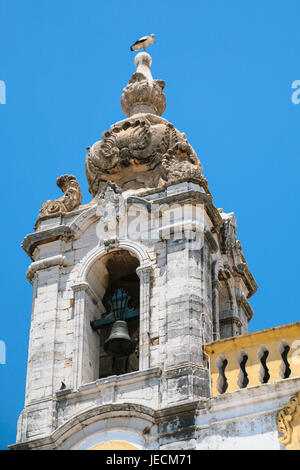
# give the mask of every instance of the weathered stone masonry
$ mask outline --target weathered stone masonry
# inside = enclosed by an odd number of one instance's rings
[[[212,395],[209,355],[204,346],[228,338],[246,334],[253,312],[248,300],[258,288],[243,256],[241,244],[238,240],[235,216],[215,207],[199,159],[183,134],[161,116],[165,108],[164,81],[153,79],[150,71],[151,59],[147,53],[139,53],[135,61],[137,70],[122,93],[122,107],[127,117],[104,132],[102,140],[89,147],[86,159],[86,172],[92,199],[90,203],[81,206],[81,192],[75,176],[65,175],[57,180],[64,193],[62,198],[44,203],[35,226],[35,232],[24,237],[23,247],[32,261],[26,274],[33,287],[33,296],[25,405],[19,419],[17,441],[12,449],[89,449],[106,442],[126,442],[138,449],[255,448],[260,445],[275,449],[279,446],[275,424],[277,410],[299,389],[299,378],[293,377],[280,388],[278,384],[264,384],[253,389],[251,394],[247,388],[219,396]],[[121,282],[126,283],[138,299],[138,318],[128,320],[129,330],[135,338],[138,352],[129,361],[110,359],[103,350],[103,337],[109,334],[110,326],[100,332],[92,326],[94,322],[107,319],[107,296]],[[130,210],[141,211],[152,224],[151,238],[146,236],[147,229],[139,227],[139,237],[131,237],[121,229],[127,224]],[[267,398],[263,388],[269,386]],[[114,221],[110,217],[110,210],[115,216]]]

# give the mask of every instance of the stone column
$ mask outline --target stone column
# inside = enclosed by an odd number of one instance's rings
[[[162,394],[162,400],[164,404],[169,406],[179,402],[195,400],[209,395],[209,378],[206,360],[202,348],[205,342],[211,341],[212,335],[211,276],[211,251],[210,246],[205,236],[205,213],[203,207],[193,207],[188,201],[181,214],[175,214],[174,221],[169,217],[171,230],[160,230],[161,238],[164,242],[166,247],[166,280],[164,288],[166,295],[165,322],[166,328],[164,346],[166,354],[164,364]],[[166,229],[170,227],[166,223]],[[180,225],[180,215],[182,219]]]
[[[20,418],[18,429],[18,440],[22,440],[38,438],[51,433],[53,430],[53,423],[55,412],[55,404],[52,397],[59,387],[59,383],[56,379],[55,371],[58,367],[59,345],[57,339],[57,320],[59,315],[58,302],[58,296],[60,273],[60,266],[54,265],[47,265],[46,259],[37,270],[31,270],[30,280],[34,286],[34,295],[31,320],[29,351],[28,357],[26,390],[25,407]]]
[[[152,269],[151,265],[139,266],[136,271],[140,279],[140,331],[139,354],[139,369],[144,370],[148,369],[150,364],[150,282]]]
[[[219,312],[219,291],[221,287],[221,283],[218,279],[214,279],[212,283],[212,302],[213,324],[213,341],[218,341],[220,338],[220,333]]]
[[[93,331],[89,323],[99,317],[99,306],[103,306],[100,300],[91,288],[88,283],[83,282],[72,287],[74,294],[74,340],[73,375],[73,388],[76,389],[83,384],[95,381],[99,378],[100,339],[97,332]]]
[[[56,337],[57,333],[56,329],[57,317],[59,313],[58,304],[58,295],[60,272],[60,266],[54,266],[47,269],[41,269],[33,277],[35,297],[33,305],[30,335],[30,341],[28,361],[26,404],[47,397],[51,397],[56,389],[57,385],[54,381],[54,370],[58,347],[56,343]]]

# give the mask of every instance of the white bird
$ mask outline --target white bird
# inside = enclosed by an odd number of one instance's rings
[[[132,51],[138,50],[143,48],[145,52],[146,47],[153,44],[155,41],[155,35],[153,34],[150,35],[152,36],[146,36],[142,37],[135,42],[130,48],[131,52]]]

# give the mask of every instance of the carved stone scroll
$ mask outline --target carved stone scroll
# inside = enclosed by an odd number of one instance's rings
[[[282,437],[279,437],[279,442],[285,446],[286,450],[300,450],[300,392],[298,392],[296,396],[292,397],[287,404],[283,406],[282,410],[280,410],[277,416],[277,423],[278,431],[283,434]]]
[[[121,100],[121,106],[127,118],[115,124],[107,131],[103,133],[102,140],[95,143],[92,147],[88,147],[88,153],[86,157],[86,173],[91,194],[95,197],[104,181],[110,181],[118,185],[122,191],[150,188],[158,188],[168,183],[178,182],[187,178],[196,179],[202,184],[206,182],[201,177],[202,167],[196,154],[188,142],[185,135],[177,130],[174,126],[165,119],[160,117],[166,107],[166,98],[163,92],[165,85],[165,81],[153,79],[150,69],[152,60],[149,54],[142,52],[135,57],[135,63],[137,70],[132,76],[128,84],[123,90]]]
[[[122,190],[159,187],[168,182],[177,181],[186,177],[201,178],[202,167],[196,154],[186,139],[185,134],[181,133],[169,122],[152,114],[145,114],[136,118],[130,118],[113,125],[109,131],[104,132],[102,140],[95,143],[88,151],[86,159],[86,172],[90,191],[94,197],[98,193],[100,184],[107,180],[119,185]]]
[[[64,195],[56,200],[49,200],[43,203],[39,213],[38,220],[34,228],[36,229],[38,222],[42,219],[50,217],[59,215],[63,213],[71,212],[80,206],[82,199],[82,195],[80,187],[78,182],[75,176],[71,175],[63,175],[58,177],[56,181],[57,186],[63,191]]]

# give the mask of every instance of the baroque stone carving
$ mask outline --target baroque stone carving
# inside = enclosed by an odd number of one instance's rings
[[[124,214],[125,208],[125,203],[119,187],[115,184],[108,181],[100,189],[98,195],[97,210],[96,212],[100,219],[96,229],[99,239],[103,241],[108,250],[117,244],[117,233],[120,217]]]
[[[104,221],[107,226],[112,218],[114,222],[119,220],[119,212],[123,210],[124,205],[124,201],[122,197],[120,188],[113,183],[107,182],[100,190],[98,196],[97,209],[96,214]]]
[[[172,182],[178,180],[183,177],[187,178],[188,177],[199,179],[201,176],[202,167],[195,153],[190,145],[186,142],[178,142],[163,155],[162,163],[162,167],[164,168],[166,176],[168,182]]]
[[[39,213],[37,224],[41,219],[45,218],[58,215],[62,213],[70,212],[74,210],[80,206],[82,199],[82,195],[80,187],[78,182],[75,176],[71,175],[63,175],[58,177],[56,181],[57,186],[63,191],[64,195],[56,200],[49,200],[43,203]],[[37,223],[35,227],[36,229]]]
[[[121,99],[121,106],[128,118],[115,124],[107,131],[103,133],[102,140],[89,147],[86,159],[86,172],[91,194],[95,197],[104,181],[110,181],[117,184],[123,190],[134,190],[142,188],[157,188],[167,183],[172,183],[187,178],[197,179],[207,187],[206,179],[201,179],[202,167],[196,154],[188,142],[185,135],[177,130],[171,123],[160,117],[166,106],[166,100],[163,92],[165,85],[164,80],[153,80],[150,69],[152,59],[148,53],[139,53],[135,59],[136,71],[123,91]]]
[[[153,80],[152,84],[150,84],[146,77],[142,73],[138,73],[133,74],[127,86],[123,91],[121,99],[121,105],[124,112],[128,117],[131,116],[137,112],[147,111],[157,115],[162,115],[166,107],[166,99],[163,90],[165,86],[165,82],[162,80]]]
[[[277,423],[278,431],[284,435],[279,438],[280,443],[285,446],[286,450],[300,450],[300,392],[298,392],[296,396],[292,397],[289,401],[289,403],[283,406],[282,410],[280,410],[277,416]]]
[[[151,56],[148,53],[142,52],[135,57],[134,63],[138,70],[134,73],[129,81],[128,85],[124,88],[121,99],[121,105],[125,115],[129,117],[137,113],[151,113],[161,116],[166,107],[166,99],[163,91],[166,83],[162,80],[153,80],[150,69],[152,62]]]
[[[125,120],[112,126],[109,131],[104,132],[102,140],[94,144],[88,151],[86,159],[86,172],[90,191],[94,197],[98,193],[100,182],[111,181],[117,184],[124,190],[129,189],[149,188],[158,187],[167,182],[174,181],[187,177],[200,178],[202,169],[199,159],[186,139],[185,134],[181,133],[170,123],[164,119],[152,114],[145,114],[138,117]]]
[[[223,224],[220,231],[221,239],[221,245],[222,253],[224,254],[228,253],[235,247],[237,240],[236,241],[237,235],[237,225],[235,217],[233,213],[225,214],[221,208],[219,210],[223,219]]]

